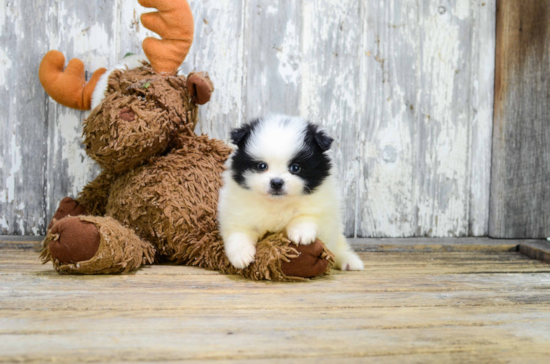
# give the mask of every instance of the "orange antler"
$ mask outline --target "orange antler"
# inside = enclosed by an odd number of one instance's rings
[[[185,59],[192,44],[194,32],[194,27],[193,16],[187,0],[138,0],[143,7],[156,8],[159,12],[146,13],[141,16],[141,23],[148,29],[160,35],[164,39],[146,38],[143,43],[143,49],[153,68],[159,73],[176,74],[178,69]]]
[[[90,81],[86,84],[84,64],[80,59],[72,59],[65,70],[65,57],[60,51],[49,51],[44,57],[40,65],[39,72],[39,77],[44,89],[54,100],[63,105],[74,109],[85,110],[89,110],[91,107],[92,94],[100,77],[107,71],[103,67],[95,71]]]

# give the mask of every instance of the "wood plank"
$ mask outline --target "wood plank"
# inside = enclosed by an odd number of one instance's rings
[[[38,65],[47,48],[46,24],[48,20],[49,2],[43,1],[22,0],[8,2],[2,1],[0,8],[0,42],[2,46],[0,50],[0,111],[0,174],[0,234],[44,234],[44,199],[43,195],[45,174],[44,168],[47,152],[46,139],[48,122],[45,96],[37,76]]]
[[[350,236],[357,236],[356,213],[361,202],[357,197],[357,185],[360,181],[358,164],[361,142],[358,137],[359,133],[361,108],[365,100],[360,93],[361,73],[360,64],[362,11],[362,3],[353,0],[337,1],[315,0],[303,0],[303,59],[301,69],[303,75],[301,89],[300,115],[314,122],[321,124],[336,141],[332,147],[334,163],[337,168],[342,196],[342,208],[345,225],[345,235]]]
[[[429,266],[416,265],[415,270],[426,270],[423,274],[412,275],[399,269],[394,265],[382,273],[383,269],[378,269],[378,275],[369,270],[363,274],[335,274],[334,277],[310,282],[306,286],[298,284],[285,285],[272,283],[255,283],[235,277],[229,277],[218,274],[202,274],[197,270],[192,274],[177,274],[181,271],[191,271],[172,266],[173,275],[158,269],[150,270],[144,274],[109,277],[66,277],[58,278],[53,274],[33,274],[29,271],[17,275],[18,271],[6,272],[11,267],[3,265],[2,281],[6,284],[2,290],[6,295],[5,300],[17,295],[26,296],[29,290],[21,287],[23,285],[33,288],[34,293],[38,296],[52,295],[52,291],[57,291],[52,297],[56,298],[81,289],[104,294],[115,294],[123,288],[125,294],[116,296],[132,296],[145,290],[153,295],[167,291],[175,295],[184,295],[197,291],[208,292],[212,295],[229,295],[233,293],[248,296],[247,290],[254,291],[254,295],[263,294],[282,294],[296,296],[306,288],[309,295],[319,295],[325,292],[331,292],[336,295],[362,295],[375,297],[380,294],[395,296],[411,293],[423,294],[448,293],[458,294],[466,292],[477,295],[489,291],[503,295],[513,295],[517,290],[517,285],[521,284],[523,290],[530,294],[546,286],[550,278],[550,268],[536,274],[509,273],[505,274],[491,273],[466,276],[462,274],[432,271]],[[264,307],[275,308],[275,303]],[[346,284],[341,288],[344,278]],[[365,279],[365,274],[372,278]],[[206,310],[214,307],[205,306]],[[388,306],[394,306],[389,301]],[[252,302],[250,307],[256,307]]]
[[[474,349],[495,355],[504,349],[522,351],[521,345],[539,354],[545,352],[532,343],[548,341],[548,335],[542,336],[527,328],[530,324],[537,329],[546,329],[550,320],[547,309],[537,314],[496,309],[496,314],[484,310],[465,312],[441,309],[442,318],[434,317],[428,310],[412,309],[380,310],[374,313],[342,316],[334,311],[291,313],[282,318],[268,311],[236,312],[232,318],[222,311],[199,313],[195,315],[179,311],[154,313],[148,312],[129,312],[119,316],[106,312],[68,313],[64,317],[56,313],[22,315],[12,311],[0,313],[11,329],[1,333],[5,339],[0,346],[9,350],[1,352],[31,360],[40,354],[63,361],[75,354],[74,360],[93,359],[104,361],[116,359],[130,361],[146,358],[150,360],[216,359],[305,358],[323,356],[336,357],[342,355],[362,357],[413,354],[434,354],[464,352]],[[32,353],[15,340],[24,335],[35,343]],[[505,333],[512,325],[522,329],[515,337]],[[95,350],[86,344],[91,339],[105,350]],[[459,321],[445,318],[460,315],[464,318]],[[145,331],[150,333],[151,340],[143,340]],[[39,320],[40,325],[31,326],[29,321]],[[201,327],[203,322],[213,322],[213,326]],[[440,342],[451,342],[447,347],[441,347]],[[98,331],[107,333],[98,337]],[[92,314],[95,320],[90,322]]]
[[[361,171],[364,180],[359,189],[360,200],[364,201],[360,215],[359,236],[367,237],[412,236],[461,236],[485,233],[485,221],[470,214],[470,208],[486,211],[487,197],[488,161],[478,153],[486,149],[478,144],[487,142],[491,117],[487,110],[491,103],[486,99],[493,80],[480,72],[494,69],[490,58],[477,58],[475,51],[490,44],[494,33],[475,33],[476,22],[495,14],[490,2],[461,0],[443,5],[438,1],[406,2],[396,1],[366,2],[364,23],[365,45],[362,74],[366,75],[361,94],[366,97],[361,133],[363,144]],[[474,170],[477,175],[475,180],[469,179]],[[470,194],[477,200],[470,205]],[[474,132],[479,139],[470,138]],[[471,102],[472,98],[477,101],[476,106]]]
[[[537,259],[545,262],[550,263],[550,241],[532,241],[530,242],[523,243],[519,245],[519,252],[533,259]]]
[[[302,47],[301,33],[302,25],[302,0],[289,2],[285,1],[274,2],[269,0],[250,0],[246,3],[246,35],[244,57],[246,64],[246,80],[245,116],[247,120],[273,113],[280,113],[294,115],[299,115],[302,55],[301,51]]]
[[[358,237],[391,237],[414,236],[416,229],[413,172],[414,164],[414,135],[415,115],[410,108],[410,103],[415,102],[418,88],[415,78],[416,61],[418,49],[416,38],[420,24],[416,16],[418,3],[394,1],[380,2],[363,2],[363,22],[362,26],[363,46],[360,65],[362,74],[361,93],[364,100],[361,114],[359,136],[361,143],[358,200],[362,201],[358,215]]]
[[[441,238],[437,239],[433,238],[373,238],[369,239],[347,239],[356,251],[369,252],[439,252],[443,251],[452,252],[458,252],[477,251],[482,252],[517,251],[519,243],[528,242],[524,240],[503,240],[484,238]]]
[[[520,2],[499,1],[497,15],[497,37],[495,97],[495,107],[493,140],[491,198],[490,221],[490,236],[508,238],[544,238],[550,236],[550,211],[547,206],[550,199],[550,128],[548,122],[550,116],[547,91],[550,87],[550,0]]]
[[[34,350],[30,351],[22,346],[17,335],[6,335],[0,347],[8,349],[6,359],[25,361],[43,361],[45,357],[56,362],[80,362],[85,360],[105,362],[116,361],[133,362],[142,361],[144,357],[152,361],[199,360],[209,360],[230,359],[234,360],[271,358],[291,360],[297,358],[332,357],[334,361],[347,356],[364,358],[384,356],[422,354],[429,357],[433,354],[446,354],[450,360],[454,353],[468,353],[472,351],[479,351],[497,358],[507,357],[506,352],[519,351],[526,354],[527,358],[538,357],[548,353],[548,349],[529,342],[520,343],[506,332],[509,327],[452,328],[433,330],[431,334],[423,334],[422,330],[342,330],[325,332],[323,337],[316,333],[260,330],[252,333],[236,333],[171,332],[161,331],[147,340],[142,336],[128,335],[109,332],[94,338],[95,347],[87,347],[84,343],[90,339],[82,336],[29,335],[34,344]],[[532,335],[523,335],[517,339],[527,341],[532,340]],[[521,330],[527,331],[529,324],[516,324]],[[441,348],[437,347],[440,342],[449,342],[448,346]],[[536,328],[547,329],[546,322],[535,326]]]
[[[348,240],[354,250],[364,252],[439,252],[443,251],[452,252],[465,252],[469,251],[490,252],[494,252],[517,251],[520,244],[525,244],[531,242],[530,240],[491,239],[489,238],[443,238],[439,239],[427,238],[353,238]],[[36,247],[44,238],[44,236],[0,236],[0,249],[6,249],[22,247]]]
[[[470,133],[470,161],[469,218],[469,236],[487,236],[489,231],[489,214],[491,171],[492,138],[493,120],[494,96],[495,61],[496,33],[496,0],[480,0],[472,3],[471,10],[474,14],[473,19],[471,60],[472,64],[472,77],[474,86],[471,90],[471,97],[472,115]]]

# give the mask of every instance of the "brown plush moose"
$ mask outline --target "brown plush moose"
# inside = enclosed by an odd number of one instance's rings
[[[86,84],[83,62],[72,59],[64,71],[65,59],[61,52],[51,51],[44,57],[39,70],[40,79],[46,92],[60,104],[81,110],[94,109],[84,123],[83,136],[87,154],[102,167],[103,172],[85,187],[76,199],[63,198],[49,226],[41,256],[44,262],[52,261],[57,272],[73,274],[109,274],[129,272],[145,264],[167,261],[217,270],[229,274],[238,274],[250,279],[288,281],[323,275],[330,271],[332,256],[320,241],[308,246],[295,246],[281,233],[268,234],[258,244],[254,263],[242,270],[232,267],[225,255],[223,242],[217,230],[217,203],[222,171],[231,149],[221,141],[195,135],[198,105],[209,101],[213,90],[212,82],[205,73],[192,73],[187,77],[176,74],[192,43],[194,28],[191,10],[186,0],[139,0],[140,5],[157,8],[157,12],[144,14],[141,19],[144,26],[160,35],[163,39],[147,38],[143,46],[147,59],[131,57],[110,71],[99,69]]]

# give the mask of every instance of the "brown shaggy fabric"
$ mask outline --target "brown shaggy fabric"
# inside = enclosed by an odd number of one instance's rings
[[[127,71],[118,70],[109,75],[108,90],[101,106],[94,109],[84,124],[85,146],[88,154],[104,169],[113,173],[121,173],[138,166],[151,157],[160,154],[168,147],[173,133],[192,135],[197,119],[197,106],[192,104],[184,76],[162,76],[157,74],[148,65]]]
[[[76,263],[64,264],[52,256],[50,246],[58,237],[65,233],[61,231],[60,234],[49,233],[43,243],[43,250],[41,256],[43,263],[53,261],[54,268],[60,273],[73,274],[102,274],[125,273],[138,268],[144,264],[150,264],[154,262],[155,249],[151,244],[142,240],[131,230],[123,226],[117,221],[108,217],[101,217],[81,216],[77,218],[83,222],[91,223],[99,233],[100,237],[100,242],[96,254],[90,259]]]
[[[103,171],[100,175],[86,185],[76,200],[82,205],[87,207],[87,214],[97,216],[101,216],[105,215],[106,207],[109,196],[112,183],[116,180],[116,175],[109,172]]]
[[[98,230],[94,224],[82,221],[77,217],[67,217],[54,224],[50,232],[58,238],[51,241],[49,245],[50,255],[62,265],[90,260],[96,253],[100,244],[100,236]]]
[[[187,256],[188,245],[202,240],[206,234],[218,230],[216,217],[218,192],[221,187],[221,176],[224,162],[231,151],[223,142],[205,137],[189,137],[181,136],[174,143],[179,144],[180,148],[174,149],[165,156],[151,159],[150,163],[120,176],[114,183],[107,207],[106,213],[126,225],[134,227],[139,235],[157,246],[159,254],[179,263],[183,263]]]
[[[56,222],[68,216],[77,216],[86,214],[86,208],[78,202],[69,197],[65,197],[60,203],[58,208],[48,226],[48,230],[50,230],[54,224]]]

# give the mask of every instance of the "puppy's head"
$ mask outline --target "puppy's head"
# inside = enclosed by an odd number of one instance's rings
[[[255,120],[231,132],[231,140],[238,148],[232,156],[230,167],[233,180],[242,187],[271,198],[284,198],[284,196],[296,196],[313,193],[330,174],[331,161],[326,152],[330,149],[333,139],[328,136],[315,125],[297,117],[277,115]]]

